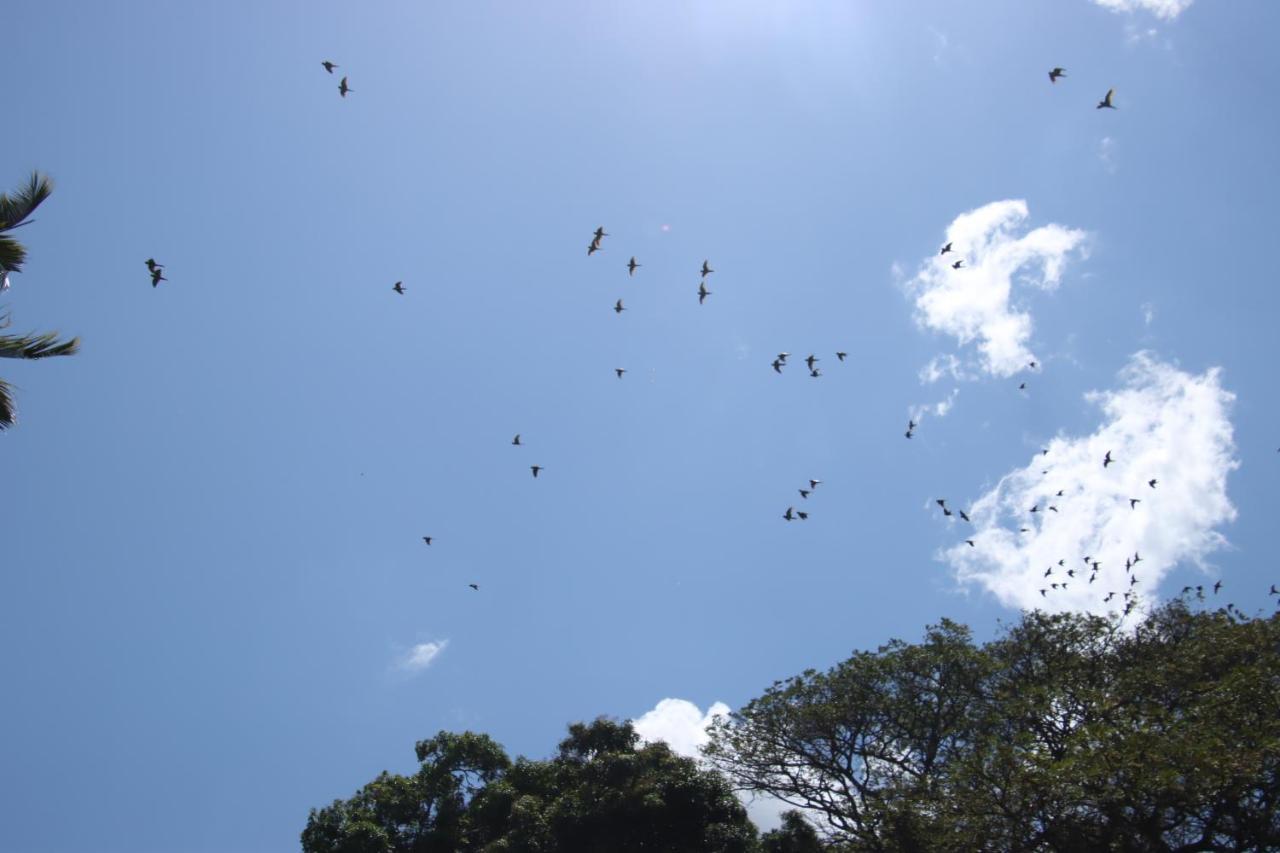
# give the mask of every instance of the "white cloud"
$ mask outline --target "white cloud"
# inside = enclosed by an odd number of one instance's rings
[[[1155,316],[1155,308],[1153,302],[1145,302],[1140,307],[1143,317],[1144,325],[1149,326],[1153,323]]]
[[[1097,148],[1097,155],[1105,170],[1111,174],[1115,174],[1118,167],[1116,161],[1116,144],[1114,139],[1109,136],[1104,136],[1099,142]]]
[[[1195,0],[1092,0],[1095,4],[1118,13],[1130,13],[1138,11],[1145,11],[1165,20],[1172,20],[1192,5]]]
[[[448,639],[418,644],[412,647],[406,654],[401,657],[396,665],[398,669],[409,672],[419,672],[426,669],[443,651],[448,644]]]
[[[1236,511],[1227,496],[1227,475],[1238,466],[1229,411],[1235,396],[1221,387],[1217,367],[1195,376],[1139,351],[1121,373],[1119,389],[1086,394],[1086,400],[1101,407],[1106,420],[1091,436],[1055,438],[1024,467],[1007,474],[968,510],[974,526],[960,524],[962,535],[975,541],[973,547],[962,542],[942,553],[961,583],[981,585],[1011,607],[1104,612],[1123,607],[1123,593],[1130,590],[1150,599],[1164,576],[1178,563],[1189,560],[1203,566],[1204,557],[1227,542],[1216,528],[1235,519]],[[1133,572],[1141,581],[1131,588],[1124,563],[1137,552],[1142,559]],[[1096,581],[1090,585],[1085,556],[1101,562]],[[1066,581],[1067,589],[1052,590],[1050,583]],[[1105,468],[1102,461],[1109,451],[1114,462]],[[1108,591],[1117,593],[1109,604],[1102,601]],[[1129,498],[1142,501],[1131,509]]]
[[[960,360],[952,354],[945,354],[933,357],[919,372],[919,377],[922,384],[931,384],[936,382],[940,379],[948,376],[958,381],[970,380],[976,378],[965,370]]]
[[[707,730],[716,717],[730,714],[730,707],[722,702],[714,702],[704,714],[696,704],[682,699],[666,698],[657,703],[656,707],[631,721],[635,729],[645,742],[665,741],[675,753],[703,762],[700,749],[709,739]],[[740,792],[739,795],[753,823],[764,831],[781,825],[781,813],[793,807],[765,795],[753,795],[749,792]]]
[[[916,320],[920,327],[952,335],[962,347],[974,342],[980,355],[980,368],[995,376],[1008,377],[1026,368],[1036,357],[1028,347],[1033,327],[1031,315],[1014,304],[1014,285],[1021,291],[1057,289],[1067,258],[1084,244],[1085,232],[1050,223],[1019,236],[1018,231],[1029,215],[1025,200],[1004,200],[959,215],[947,229],[945,241],[954,244],[951,253],[929,257],[905,287],[915,300]],[[964,260],[962,269],[952,269],[955,260]]]

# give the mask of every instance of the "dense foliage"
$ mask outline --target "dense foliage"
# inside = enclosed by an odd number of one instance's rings
[[[1136,629],[1090,615],[1029,613],[993,642],[975,646],[967,629],[948,621],[929,628],[921,644],[893,643],[853,657],[824,673],[812,670],[778,683],[713,729],[706,755],[742,788],[773,795],[824,818],[829,840],[850,851],[1108,850],[1165,851],[1280,849],[1280,618],[1247,619],[1237,611],[1193,612],[1179,600],[1151,613]]]
[[[484,735],[442,733],[417,745],[419,773],[408,777],[384,773],[351,798],[312,812],[301,838],[306,853],[449,853],[460,851],[540,853],[629,853],[633,851],[665,851],[695,853],[745,853],[756,849],[756,832],[725,779],[658,743],[641,746],[631,725],[599,719],[589,724],[575,724],[550,761],[509,760],[500,746]]]

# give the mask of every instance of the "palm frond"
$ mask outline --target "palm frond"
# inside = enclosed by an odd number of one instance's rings
[[[9,237],[0,235],[0,271],[21,272],[21,267],[26,257],[26,250],[19,242]]]
[[[0,358],[34,359],[75,354],[79,348],[79,337],[66,341],[59,341],[57,333],[22,335],[0,335]]]
[[[14,408],[11,390],[11,386],[0,378],[0,430],[6,429],[14,425],[16,417],[16,413]]]
[[[21,225],[42,202],[48,198],[53,189],[53,183],[48,177],[38,172],[32,172],[27,185],[11,196],[7,193],[0,193],[0,233]]]

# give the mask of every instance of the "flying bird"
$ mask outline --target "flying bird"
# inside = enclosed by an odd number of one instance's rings
[[[1057,507],[1053,505],[1049,505],[1047,508],[1051,511],[1058,513],[1059,511]]]
[[[777,360],[785,364],[786,363],[786,359],[790,356],[790,352],[782,352],[777,355]]]
[[[838,351],[837,350],[836,355],[839,361],[843,362],[847,358],[847,353]]]
[[[467,585],[474,590],[478,591],[479,589],[479,585],[475,583],[471,583]]]
[[[422,538],[426,545],[430,546],[434,538],[430,536],[423,536]]]
[[[700,282],[698,293],[700,305],[704,303],[707,296],[713,293],[706,288],[704,282]]]
[[[1153,489],[1157,486],[1158,480],[1154,478],[1148,481],[1149,487]]]
[[[1105,468],[1112,464],[1114,460],[1112,459],[1110,451],[1107,451],[1105,455],[1103,464]]]
[[[805,360],[806,365],[812,370],[814,367],[814,362],[820,360],[816,355],[810,354]]]
[[[940,256],[948,253],[952,251],[952,242],[949,242],[943,246],[940,251]]]
[[[906,439],[911,439],[913,435],[915,429],[918,425],[913,419],[909,419],[909,423],[905,435]]]
[[[796,511],[796,516],[801,520],[807,520],[809,516],[807,512],[801,511]]]
[[[1221,580],[1218,580],[1213,587],[1213,591],[1215,595],[1219,592],[1223,584]]]
[[[1056,67],[1049,72],[1049,78],[1052,83],[1056,83],[1059,77],[1066,77],[1064,68]]]
[[[807,499],[811,492],[810,490],[800,489],[798,491],[803,499]]]
[[[819,378],[821,375],[820,369],[814,368],[810,370],[810,376],[813,378]]]
[[[707,260],[704,260],[701,270],[701,276],[704,278],[715,270],[711,269]]]
[[[951,264],[951,267],[956,270],[962,269],[963,263],[963,258]]]
[[[328,73],[333,74],[333,69],[339,67],[337,64],[330,61],[322,61],[322,65]]]
[[[946,499],[935,499],[935,503],[944,509],[946,508],[945,503],[946,505]]]
[[[617,378],[621,379],[624,373],[627,372],[625,368],[615,368],[615,372],[617,376]]]
[[[971,522],[969,516],[962,510],[958,510],[957,513],[962,520],[966,522]]]
[[[602,226],[596,229],[593,233],[593,242],[599,243],[604,236],[609,236]]]
[[[971,547],[976,547],[975,544],[974,540],[965,539],[967,540],[963,540]]]
[[[1142,501],[1139,499],[1135,499],[1131,498],[1129,501],[1132,509],[1136,508],[1137,503]]]
[[[809,482],[811,489],[816,489],[817,485],[821,484],[823,481],[816,479],[810,479]]]
[[[162,268],[156,268],[151,272],[151,276],[153,288],[157,286],[160,281],[168,280],[162,273]]]
[[[600,246],[598,240],[593,240],[589,245],[587,253],[588,256],[592,255],[595,252],[600,250]]]
[[[353,91],[349,87],[347,81],[347,77],[344,76],[340,81],[339,90],[340,94],[344,99],[348,92]]]
[[[1108,90],[1104,99],[1097,104],[1096,109],[1108,108],[1113,109],[1118,109],[1112,102],[1114,92],[1114,88]]]
[[[627,266],[629,271],[629,275],[633,276],[635,269],[642,265],[637,263],[635,258],[636,257],[632,256]]]
[[[783,518],[788,522],[794,519],[794,507],[788,507],[786,511],[783,515]]]
[[[775,359],[772,363],[773,370],[780,374],[783,363],[781,360]]]
[[[530,466],[534,479],[538,477],[540,471],[544,469],[542,468],[544,467],[537,465]]]
[[[163,269],[163,265],[156,262],[154,258],[148,258],[145,263],[150,273],[154,274],[157,269]]]
[[[623,305],[623,299],[618,299],[614,307],[615,313],[620,313],[625,310],[626,310]]]
[[[520,434],[516,434],[513,439],[511,443],[514,446],[521,446],[521,438]]]
[[[393,290],[399,294],[403,295],[405,292],[401,281],[397,281],[393,286]]]

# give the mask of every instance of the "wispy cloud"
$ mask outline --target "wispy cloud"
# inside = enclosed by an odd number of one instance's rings
[[[1117,170],[1116,149],[1116,144],[1114,139],[1109,136],[1104,136],[1099,142],[1097,148],[1097,155],[1105,170],[1111,174],[1115,174]]]
[[[405,672],[414,673],[422,671],[429,667],[433,662],[444,650],[448,644],[448,639],[418,644],[409,649],[395,664],[395,668]]]
[[[1173,20],[1184,11],[1191,6],[1194,0],[1092,0],[1095,4],[1118,13],[1131,13],[1141,11],[1147,12],[1163,20]]]
[[[645,742],[665,741],[675,753],[702,762],[700,748],[709,740],[707,729],[717,716],[724,716],[730,713],[729,706],[721,702],[714,702],[704,714],[696,704],[683,699],[667,698],[658,702],[654,708],[632,721],[635,730]],[[780,825],[782,812],[792,807],[770,797],[739,794],[753,822],[762,829],[771,829]]]
[[[1227,494],[1227,477],[1238,465],[1229,413],[1235,396],[1221,387],[1218,368],[1196,376],[1139,351],[1121,373],[1118,389],[1086,394],[1086,400],[1100,407],[1106,420],[1091,436],[1055,438],[1024,467],[1006,474],[994,488],[975,501],[969,511],[974,527],[960,524],[960,533],[974,542],[974,547],[961,542],[941,553],[961,583],[980,585],[1011,607],[1100,612],[1121,608],[1126,590],[1151,597],[1164,576],[1182,560],[1203,565],[1204,558],[1227,541],[1217,529],[1237,516]],[[1140,580],[1132,587],[1124,563],[1137,552],[1142,558],[1132,572]],[[1100,562],[1096,581],[1090,584],[1085,555]],[[1117,593],[1110,603],[1102,601],[1107,592]],[[1115,462],[1103,467],[1108,451]],[[1065,583],[1067,588],[1052,589],[1051,583]]]
[[[1025,200],[1006,200],[992,203],[958,216],[947,229],[945,241],[954,245],[951,253],[929,257],[905,287],[915,300],[916,320],[921,327],[953,336],[961,346],[975,344],[980,355],[978,367],[993,376],[1007,377],[1027,368],[1036,358],[1028,347],[1034,324],[1029,312],[1015,304],[1015,284],[1020,294],[1033,290],[1051,291],[1058,287],[1066,260],[1084,245],[1085,232],[1052,223],[1018,235],[1029,215]],[[952,262],[963,261],[962,269],[952,269]],[[932,370],[941,369],[936,358]],[[921,379],[931,374],[927,366]]]

